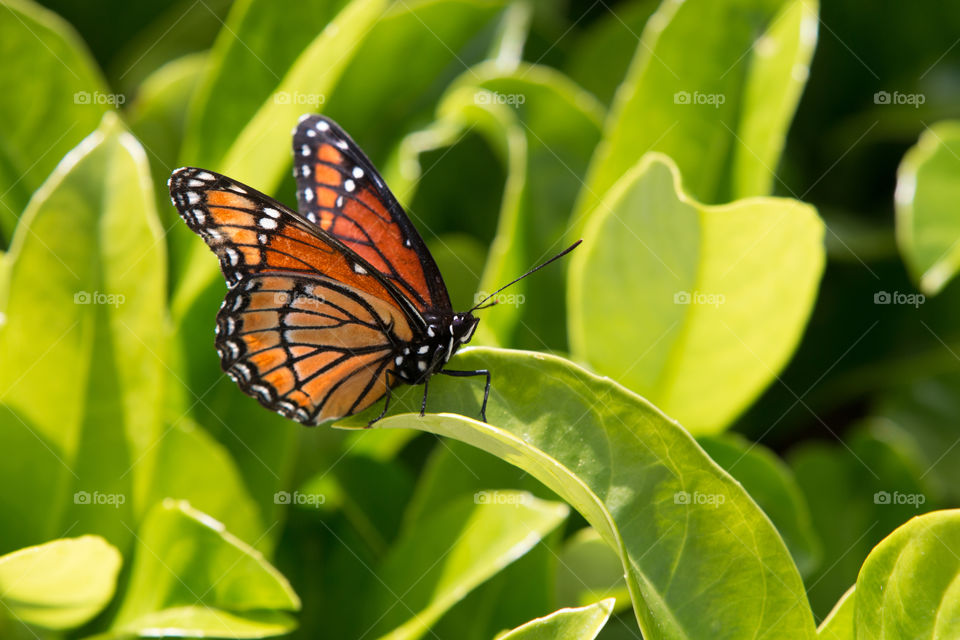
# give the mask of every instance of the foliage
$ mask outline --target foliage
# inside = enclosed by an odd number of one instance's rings
[[[0,449],[0,636],[6,638],[259,637],[504,638],[903,638],[956,636],[960,426],[960,299],[952,280],[960,264],[960,131],[954,91],[956,8],[860,12],[852,0],[642,0],[561,5],[523,0],[268,0],[78,5],[64,0],[0,0]],[[370,155],[425,237],[460,309],[582,236],[574,255],[503,292],[453,366],[494,372],[487,423],[476,420],[483,391],[478,381],[440,377],[430,383],[429,415],[417,416],[422,388],[402,388],[378,429],[358,429],[380,409],[311,430],[266,413],[223,375],[213,348],[213,318],[226,290],[214,258],[169,206],[164,180],[181,163],[220,171],[290,202],[290,129],[305,112],[323,112],[341,123]]]

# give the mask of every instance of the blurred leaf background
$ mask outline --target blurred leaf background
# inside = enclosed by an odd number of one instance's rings
[[[832,637],[918,637],[953,617],[960,499],[960,293],[952,280],[960,264],[960,46],[960,11],[952,5],[800,0],[394,0],[189,0],[155,3],[1,0],[0,5],[0,537],[0,636],[15,638],[231,637],[438,638],[546,637],[569,638]],[[214,316],[226,289],[213,257],[168,203],[166,179],[181,164],[215,169],[292,204],[290,131],[301,114],[318,112],[340,121],[377,165],[434,253],[458,310],[582,236],[586,242],[565,262],[515,286],[482,318],[473,349],[457,360],[494,371],[489,426],[475,421],[481,390],[463,380],[432,383],[430,409],[464,415],[410,417],[420,389],[406,390],[380,430],[305,429],[261,409],[222,374],[212,343]],[[930,603],[930,617],[897,609],[897,598]]]

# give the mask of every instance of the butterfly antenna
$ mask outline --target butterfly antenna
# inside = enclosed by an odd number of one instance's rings
[[[488,305],[483,304],[507,288],[564,256],[569,253],[582,243],[582,240],[579,240],[569,247],[537,266],[503,286],[484,298],[467,312],[483,309],[496,304],[496,301]]]

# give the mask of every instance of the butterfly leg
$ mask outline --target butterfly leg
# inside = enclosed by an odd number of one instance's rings
[[[420,415],[421,418],[424,417],[426,409],[428,388],[428,383],[429,377],[424,382],[424,393],[421,406]]]
[[[486,380],[483,403],[482,403],[480,415],[482,421],[487,422],[485,414],[491,386],[491,374],[489,370],[471,370],[467,371],[455,370],[442,370],[438,373],[456,377],[467,377],[483,375],[486,376]]]
[[[375,418],[369,421],[364,428],[371,428],[374,424],[382,419],[387,413],[391,398],[392,392],[392,387],[387,383],[384,407],[379,415]],[[394,371],[388,370],[386,375],[388,376]]]

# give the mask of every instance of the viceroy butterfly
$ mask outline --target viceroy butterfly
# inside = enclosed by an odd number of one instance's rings
[[[440,271],[419,234],[366,155],[336,123],[320,115],[303,116],[294,131],[294,174],[297,180],[299,213],[254,189],[210,170],[188,167],[175,170],[168,183],[172,202],[188,226],[203,238],[217,256],[229,289],[216,319],[216,346],[223,368],[244,392],[285,417],[310,425],[358,413],[386,396],[383,411],[369,425],[386,415],[392,388],[400,383],[425,385],[420,415],[425,413],[429,377],[434,374],[487,377],[480,417],[485,421],[491,381],[489,370],[451,370],[443,368],[461,345],[470,341],[479,321],[472,312],[490,305],[484,300],[466,312],[454,312]],[[573,250],[579,242],[513,281],[506,287]]]

